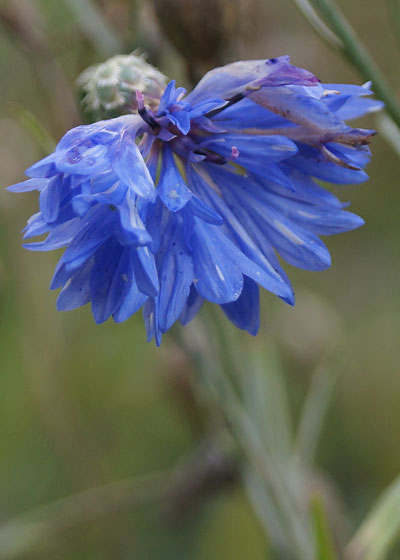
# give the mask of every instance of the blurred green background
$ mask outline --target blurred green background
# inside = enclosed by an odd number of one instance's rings
[[[95,325],[88,307],[67,314],[56,312],[56,293],[47,290],[58,255],[28,252],[21,247],[20,231],[37,206],[37,194],[17,196],[0,189],[0,522],[5,524],[51,502],[99,485],[110,484],[110,496],[92,507],[88,515],[43,531],[42,538],[30,540],[30,534],[0,533],[0,558],[55,559],[132,559],[255,560],[268,558],[263,533],[238,482],[216,492],[184,515],[168,516],[168,505],[158,503],[157,488],[164,475],[186,456],[203,435],[202,421],[189,414],[192,406],[186,387],[186,374],[190,367],[171,336],[167,334],[160,349],[146,342],[140,314],[124,324]],[[316,366],[337,339],[346,358],[346,370],[342,373],[330,408],[318,453],[319,466],[335,481],[349,528],[361,518],[375,498],[400,471],[400,291],[399,158],[380,134],[374,140],[369,183],[356,186],[335,188],[335,192],[366,220],[366,226],[357,231],[327,239],[334,265],[325,272],[299,271],[287,266],[298,300],[294,309],[268,294],[262,296],[262,332],[248,343],[261,348],[271,339],[278,346],[295,415]],[[185,62],[161,32],[149,1],[112,0],[95,2],[59,0],[1,0],[0,7],[0,163],[2,187],[23,180],[25,168],[44,155],[46,140],[39,142],[32,135],[34,117],[55,140],[80,120],[74,83],[82,69],[118,51],[129,52],[137,48],[149,52],[149,61],[183,85],[188,84]],[[360,76],[314,34],[290,0],[242,0],[236,4],[242,10],[235,36],[223,54],[224,61],[291,54],[293,63],[314,72],[322,81],[362,83]],[[376,0],[339,2],[396,90],[400,91],[399,54],[384,3]],[[143,496],[129,500],[129,494],[111,483],[144,474]],[[373,115],[359,125],[378,128]],[[86,9],[95,6],[98,20]]]

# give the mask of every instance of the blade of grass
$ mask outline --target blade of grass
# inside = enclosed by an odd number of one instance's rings
[[[381,495],[351,540],[347,548],[348,556],[349,560],[382,560],[386,559],[388,553],[400,534],[400,474],[393,482]]]
[[[340,40],[330,29],[320,17],[314,8],[310,0],[293,0],[297,6],[300,11],[317,33],[321,36],[335,49],[340,50],[343,46]]]
[[[250,465],[244,465],[241,471],[242,481],[250,501],[266,534],[267,538],[271,543],[275,550],[281,550],[285,558],[291,557],[291,550],[281,517],[279,510],[276,505],[262,478]]]
[[[311,499],[311,513],[315,535],[316,553],[316,560],[337,560],[337,555],[334,548],[329,528],[329,524],[326,516],[323,502],[319,494],[315,494]]]

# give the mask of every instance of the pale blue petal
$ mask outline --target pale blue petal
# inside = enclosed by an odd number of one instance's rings
[[[173,212],[180,210],[185,206],[192,196],[186,185],[184,180],[181,175],[174,160],[173,154],[169,146],[165,145],[163,149],[162,162],[159,181],[157,187],[157,193],[159,197],[168,209]]]

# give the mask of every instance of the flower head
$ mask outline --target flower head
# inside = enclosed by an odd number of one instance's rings
[[[291,285],[276,255],[297,267],[318,271],[330,266],[330,253],[319,237],[360,227],[364,220],[344,209],[344,204],[314,180],[350,184],[368,179],[363,169],[371,156],[367,144],[374,131],[353,128],[344,121],[381,108],[381,102],[369,99],[369,86],[321,84],[311,72],[294,67],[286,56],[268,60],[237,62],[208,72],[190,94],[170,81],[158,102],[149,104],[140,88],[131,97],[137,111],[70,130],[60,141],[54,153],[27,169],[28,180],[8,188],[17,192],[39,190],[40,211],[30,218],[24,230],[25,239],[47,233],[46,239],[25,245],[32,250],[66,249],[57,266],[50,288],[62,288],[57,301],[58,310],[70,310],[90,302],[97,323],[112,317],[118,322],[126,320],[142,306],[149,341],[153,336],[159,345],[163,334],[179,319],[184,325],[195,316],[205,299],[220,305],[229,319],[238,327],[256,335],[259,325],[259,285],[291,305],[295,302]]]

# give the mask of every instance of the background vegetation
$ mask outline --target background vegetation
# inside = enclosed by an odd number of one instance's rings
[[[207,450],[206,413],[194,405],[188,377],[193,368],[172,335],[167,335],[160,350],[147,343],[140,315],[123,324],[95,325],[88,307],[66,314],[55,312],[56,293],[47,291],[57,255],[28,253],[21,247],[20,230],[37,206],[36,194],[17,196],[0,189],[0,559],[125,559],[258,560],[269,558],[264,533],[235,474],[235,468]],[[369,183],[334,189],[368,222],[360,230],[326,240],[333,256],[333,266],[323,273],[289,270],[298,300],[293,310],[269,294],[262,295],[262,331],[255,340],[241,333],[246,348],[279,358],[295,420],[313,374],[335,348],[329,367],[340,371],[317,453],[317,462],[332,495],[334,525],[348,536],[380,493],[400,471],[400,295],[399,158],[382,133],[374,141]],[[51,149],[51,142],[80,120],[74,82],[85,67],[117,52],[149,51],[149,60],[182,84],[190,85],[185,61],[160,30],[150,1],[4,0],[0,2],[0,163],[2,186],[23,180],[23,170]],[[292,1],[251,0],[237,4],[240,22],[221,57],[225,61],[291,54],[293,63],[313,71],[322,81],[362,83],[360,75],[313,32]],[[400,91],[399,52],[391,25],[392,15],[382,0],[338,1],[396,90]],[[189,483],[211,468],[217,470],[217,484],[193,489]],[[53,502],[98,486],[100,490],[54,506]],[[380,128],[373,115],[359,125]],[[40,509],[52,502],[54,510]],[[211,61],[197,60],[199,67]],[[35,121],[42,123],[42,134]]]

